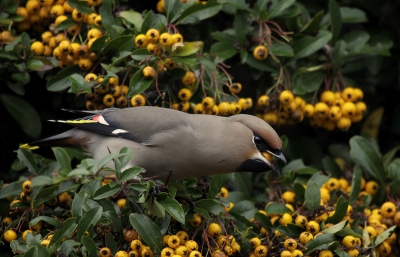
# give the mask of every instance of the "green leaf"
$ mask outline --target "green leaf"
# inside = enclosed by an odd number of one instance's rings
[[[26,149],[18,149],[17,152],[18,159],[25,164],[25,165],[32,174],[38,174],[39,170],[35,159],[31,151]]]
[[[321,234],[312,240],[308,242],[305,246],[305,247],[307,250],[303,252],[306,255],[308,255],[316,250],[321,246],[324,244],[327,244],[334,241],[335,240],[335,236],[332,234]]]
[[[305,193],[305,189],[302,184],[298,183],[294,183],[294,191],[296,196],[296,200],[301,203],[303,204],[304,202]]]
[[[344,23],[358,23],[367,22],[368,20],[366,16],[366,14],[363,10],[356,8],[345,7],[341,7],[340,10],[341,15],[343,24]]]
[[[104,54],[110,57],[116,56],[119,53],[125,51],[130,52],[134,50],[135,48],[135,39],[133,35],[123,35],[125,36],[120,36],[113,39],[106,45],[102,51]]]
[[[249,28],[248,23],[248,12],[238,10],[234,16],[234,27],[236,36],[239,43],[239,45],[244,46],[246,40],[246,36],[248,32]]]
[[[269,232],[267,233],[272,233],[272,229],[273,225],[271,222],[269,217],[261,213],[257,213],[254,215],[254,219],[260,222],[262,227],[266,229]]]
[[[79,222],[79,223],[77,231],[77,241],[80,241],[82,237],[85,233],[91,226],[96,224],[99,219],[100,219],[102,215],[103,209],[102,207],[94,207],[84,214],[82,216]]]
[[[290,223],[285,226],[281,225],[276,228],[276,229],[284,235],[290,237],[294,238],[298,238],[300,234],[304,231],[304,229],[292,223]]]
[[[349,222],[350,221],[346,220],[341,222],[340,222],[336,224],[329,228],[323,230],[322,232],[326,234],[335,234],[340,231],[344,228],[346,227]],[[325,223],[330,223],[330,221],[326,221]],[[331,218],[330,216],[329,218]]]
[[[384,169],[382,160],[381,155],[371,143],[367,139],[360,136],[355,136],[350,139],[350,148],[351,146],[350,154],[355,163],[357,163],[362,169],[366,171],[374,178],[378,181],[381,186],[384,184]]]
[[[396,229],[396,225],[394,225],[375,237],[373,238],[372,242],[371,247],[376,246],[380,244],[386,240]]]
[[[311,181],[316,182],[319,187],[322,187],[329,179],[328,177],[319,173],[315,173],[310,179],[309,181]]]
[[[293,92],[294,94],[303,95],[310,92],[313,92],[319,89],[324,79],[325,73],[322,71],[316,71],[314,72],[306,73],[302,73],[294,76],[293,80],[294,80]]]
[[[338,201],[338,204],[336,207],[334,215],[333,215],[326,220],[326,223],[331,223],[335,224],[340,222],[346,215],[349,204],[346,200],[345,202],[342,196],[340,196]],[[339,202],[339,200],[340,200],[342,201]]]
[[[66,256],[70,256],[70,254],[74,249],[75,246],[79,246],[80,244],[80,243],[76,241],[71,239],[68,239],[63,242],[59,251],[60,254],[65,254]]]
[[[295,53],[294,57],[289,61],[291,62],[295,61],[297,60],[308,56],[318,51],[319,50],[332,39],[332,34],[329,32],[324,30],[320,30],[316,37],[309,36],[305,36],[301,39],[298,41],[293,41],[293,45],[292,45]]]
[[[134,25],[135,28],[139,31],[141,31],[141,27],[144,20],[144,19],[141,13],[137,12],[136,12],[133,10],[130,10],[126,11],[121,11],[119,15],[121,17],[130,23]]]
[[[340,168],[333,158],[329,156],[325,156],[322,160],[323,166],[326,172],[331,174],[331,177],[338,178],[340,178],[342,174]]]
[[[117,33],[113,27],[114,24],[115,26],[115,22],[113,16],[112,10],[114,9],[112,5],[114,4],[113,1],[114,0],[103,0],[102,3],[101,7],[99,9],[99,15],[100,13],[102,19],[102,23],[104,27],[112,39],[116,38],[117,37]]]
[[[314,210],[320,206],[321,195],[320,191],[320,187],[317,183],[313,181],[309,181],[305,190],[305,204],[310,211]]]
[[[15,120],[20,126],[20,127],[25,134],[32,138],[38,138],[41,132],[42,126],[40,118],[34,107],[24,99],[17,96],[9,95],[5,94],[1,94],[0,99],[3,104],[8,112]]]
[[[27,64],[27,69],[37,71],[43,70],[42,69],[44,65],[44,64],[41,60],[35,59],[33,59],[33,58],[29,60]]]
[[[0,190],[0,199],[7,198],[5,197],[18,195],[20,194],[22,189],[22,185],[24,181],[20,181],[22,182],[15,182],[11,183]]]
[[[86,250],[89,254],[89,256],[97,256],[97,249],[96,245],[92,239],[86,236],[83,236],[82,239],[82,243],[86,248]]]
[[[35,177],[32,179],[32,186],[34,187],[38,186],[51,185],[53,184],[53,179],[51,177],[44,175],[40,175]]]
[[[125,182],[133,179],[142,173],[144,173],[146,170],[140,167],[132,167],[123,171],[118,179],[120,183],[121,182]]]
[[[359,234],[358,234],[352,230],[352,229],[348,227],[344,227],[343,229],[337,232],[336,233],[337,236],[339,236],[343,237],[349,235],[351,235],[355,237],[361,238],[363,237]]]
[[[284,203],[272,202],[272,203],[266,206],[265,209],[266,213],[269,214],[277,214],[292,213],[292,212]]]
[[[138,233],[146,244],[151,247],[151,249],[155,251],[157,253],[161,253],[162,245],[161,246],[162,239],[162,235],[159,228],[150,218],[145,215],[136,213],[131,213],[129,217],[130,222],[133,227]]]
[[[63,224],[63,228],[56,231],[51,241],[50,240],[50,245],[57,245],[63,238],[68,237],[73,233],[78,225],[76,222],[76,218],[74,217],[75,218],[71,218],[64,220]]]
[[[110,248],[112,254],[115,255],[116,253],[119,249],[118,245],[113,236],[108,233],[105,233],[105,239],[106,247]]]
[[[68,0],[68,4],[72,7],[76,9],[80,12],[87,14],[90,14],[94,12],[94,10],[92,8],[88,7],[87,2],[78,0]]]
[[[346,43],[342,40],[338,40],[340,41],[337,41],[334,48],[333,47],[332,56],[332,60],[334,67],[334,68],[339,69],[345,62],[348,53],[346,49]]]
[[[367,32],[363,31],[353,31],[343,36],[342,39],[346,44],[346,47],[349,53],[349,55],[352,55],[360,53],[365,46],[368,41],[369,41],[370,37],[370,36]]]
[[[204,42],[202,41],[196,41],[194,42],[188,42],[178,43],[173,45],[171,51],[172,49],[172,55],[174,56],[178,56],[182,57],[187,56],[194,54],[198,52],[203,48],[204,44]]]
[[[219,175],[214,175],[211,182],[209,186],[209,189],[207,193],[207,199],[213,199],[216,197],[220,190],[223,185],[230,179],[232,180],[232,178],[230,174],[217,174]]]
[[[211,17],[216,15],[222,8],[223,5],[217,2],[206,2],[206,4],[199,3],[191,6],[184,11],[183,11],[181,15],[176,23],[176,25],[181,24],[192,24]]]
[[[127,98],[132,98],[135,94],[140,94],[149,88],[154,81],[155,79],[156,78],[146,79],[143,74],[143,70],[146,66],[142,66],[131,78],[128,91],[127,94]]]
[[[219,215],[223,210],[220,203],[214,200],[208,199],[203,199],[198,201],[197,201],[194,203],[195,207],[201,209],[206,210],[210,213],[217,215]]]
[[[269,2],[272,2],[272,5],[270,5],[267,11],[266,18],[267,19],[271,19],[280,15],[288,8],[292,6],[295,2],[295,0],[274,0]]]
[[[330,0],[329,5],[329,13],[331,20],[331,26],[332,38],[331,45],[335,45],[340,33],[342,25],[342,20],[340,11],[340,7],[338,3],[334,0]]]
[[[109,184],[107,184],[101,187],[97,190],[96,191],[93,197],[94,200],[98,200],[106,198],[111,196],[118,192],[119,192],[120,188],[119,186],[111,187],[111,185]]]
[[[289,44],[273,41],[269,51],[273,53],[274,56],[291,57],[295,56],[294,55],[294,52],[292,47]]]
[[[182,208],[178,202],[174,199],[170,197],[165,193],[159,193],[156,197],[158,201],[172,217],[182,224],[186,223],[185,222],[185,214]]]
[[[149,11],[145,17],[141,27],[141,33],[146,34],[147,31],[152,28],[158,28],[166,26],[168,23],[167,19],[166,19],[165,15],[159,14],[154,14],[153,11]]]
[[[37,245],[27,249],[29,250],[24,253],[24,256],[41,257],[50,257],[50,255],[49,253],[43,245]]]
[[[300,29],[299,33],[304,34],[311,34],[315,32],[319,29],[324,12],[322,11],[320,11],[311,19]]]
[[[61,70],[61,71],[56,74],[57,75],[53,77],[48,80],[46,86],[47,90],[53,92],[57,92],[62,91],[70,87],[72,84],[68,78],[70,75],[74,74],[79,73],[80,69],[78,65],[73,65]]]
[[[79,193],[75,194],[73,199],[72,202],[71,208],[72,216],[80,218],[80,215],[81,217],[83,211],[82,207],[87,200],[89,196],[89,194],[82,190]]]
[[[68,172],[72,171],[71,170],[71,162],[70,158],[67,153],[63,148],[59,147],[53,147],[52,149],[54,153],[56,159],[62,169]]]
[[[400,172],[398,172],[400,169],[400,159],[397,159],[392,162],[389,165],[387,169],[388,173],[388,176],[390,179],[391,180],[390,187],[391,192],[397,192],[400,187]]]
[[[21,43],[26,49],[30,49],[30,44],[31,46],[29,34],[25,32],[24,32],[22,33],[21,34]]]

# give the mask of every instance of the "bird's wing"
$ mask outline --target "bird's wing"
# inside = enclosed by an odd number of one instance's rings
[[[101,134],[109,136],[118,137],[138,142],[140,143],[140,140],[131,135],[130,132],[124,129],[117,123],[113,122],[113,118],[109,120],[105,118],[108,117],[107,114],[114,113],[116,114],[122,109],[112,108],[99,111],[88,111],[66,110],[75,113],[92,114],[92,115],[79,118],[71,120],[48,120],[51,122],[63,123],[80,129]]]

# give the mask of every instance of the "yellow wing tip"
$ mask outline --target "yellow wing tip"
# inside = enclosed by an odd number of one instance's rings
[[[21,144],[19,148],[21,149],[25,149],[34,150],[39,148],[39,146],[31,146],[28,144],[23,144],[22,146]]]

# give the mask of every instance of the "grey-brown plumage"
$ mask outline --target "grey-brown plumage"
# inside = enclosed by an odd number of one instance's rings
[[[170,179],[180,179],[240,171],[266,171],[271,168],[279,173],[275,164],[262,156],[261,152],[268,152],[284,161],[281,140],[273,128],[262,120],[254,116],[241,114],[228,117],[194,114],[189,114],[165,108],[146,107],[103,110],[86,119],[99,122],[85,123],[66,123],[76,126],[76,128],[55,136],[34,142],[30,145],[70,146],[82,148],[90,153],[97,162],[110,152],[118,152],[123,147],[129,147],[133,152],[133,157],[128,166],[139,166],[146,169],[145,177],[157,176],[161,179],[165,179],[170,175]]]

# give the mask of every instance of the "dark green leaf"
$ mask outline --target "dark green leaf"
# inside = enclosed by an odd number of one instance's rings
[[[71,171],[71,161],[67,153],[63,148],[59,147],[53,147],[52,149],[54,153],[56,159],[62,169],[68,172]]]
[[[360,53],[368,41],[370,37],[370,36],[367,32],[363,31],[353,31],[343,36],[342,40],[346,43],[346,46],[350,56],[351,55],[352,55]]]
[[[63,242],[59,251],[60,254],[65,254],[66,256],[70,256],[70,254],[74,249],[75,246],[79,246],[80,244],[80,243],[76,241],[71,239],[68,239]]]
[[[161,193],[157,195],[157,199],[158,201],[165,209],[171,216],[179,222],[183,224],[185,223],[185,214],[183,210],[178,201],[170,197],[165,193]]]
[[[340,178],[342,174],[340,168],[333,158],[329,156],[325,156],[322,160],[323,166],[325,170],[325,172],[329,173],[331,176],[332,177],[336,178]]]
[[[211,17],[217,14],[222,8],[222,4],[221,4],[217,2],[206,2],[206,4],[199,3],[191,6],[184,11],[183,11],[176,24],[189,24],[196,23],[200,21]]]
[[[7,198],[5,197],[18,195],[20,194],[22,189],[22,185],[24,181],[20,181],[22,182],[15,182],[11,183],[0,190],[0,199]]]
[[[94,10],[88,6],[87,2],[78,0],[68,0],[68,4],[72,7],[76,9],[80,12],[87,14],[90,14],[94,12]]]
[[[322,187],[329,179],[328,177],[319,173],[315,173],[310,179],[310,181],[316,182],[319,187]]]
[[[346,227],[349,222],[350,221],[346,220],[339,223],[335,222],[336,224],[331,227],[324,230],[322,232],[326,234],[335,234],[340,231],[344,228]],[[332,222],[327,220],[326,223],[334,223]],[[330,216],[328,219],[331,218]]]
[[[61,70],[61,71],[57,73],[57,75],[48,80],[46,86],[47,90],[53,92],[57,92],[61,91],[70,87],[72,83],[69,81],[68,76],[79,72],[80,70],[79,66],[77,65],[73,65]]]
[[[146,172],[145,171],[145,169],[138,167],[132,167],[123,171],[118,179],[120,183],[121,182],[125,182],[133,179],[142,173]]]
[[[211,53],[213,53],[217,55],[219,60],[223,61],[230,58],[234,56],[237,52],[236,48],[232,45],[230,44],[219,42],[218,42],[211,46],[210,54]]]
[[[266,18],[267,19],[271,19],[278,16],[282,14],[283,10],[284,11],[295,3],[295,0],[273,0],[275,1],[271,1],[272,5],[270,5],[267,11]]]
[[[32,186],[37,186],[52,185],[53,183],[53,179],[51,177],[44,175],[40,175],[35,177],[32,179]]]
[[[118,245],[113,236],[108,233],[105,233],[105,239],[106,247],[110,248],[112,254],[115,255],[116,253],[119,249]]]
[[[130,52],[134,50],[135,46],[134,40],[135,40],[133,35],[123,35],[125,36],[120,36],[113,39],[106,45],[102,51],[104,54],[109,56],[110,57],[116,56],[119,53],[125,51]]]
[[[30,44],[31,46],[29,34],[25,32],[24,31],[21,35],[21,43],[26,49],[30,49]]]
[[[100,219],[102,215],[103,209],[102,207],[96,207],[83,214],[79,222],[77,233],[77,241],[80,241],[82,237],[89,228],[90,227],[96,224],[99,219]]]
[[[207,198],[209,199],[213,199],[216,197],[220,190],[223,185],[231,178],[229,174],[220,174],[218,175],[214,175],[209,187],[209,189],[207,193]]]
[[[156,78],[146,79],[143,74],[143,70],[146,66],[142,66],[131,78],[127,95],[127,98],[130,98],[137,94],[140,94],[149,88],[154,81],[155,79]]]
[[[20,126],[20,127],[25,134],[32,138],[36,138],[40,135],[42,127],[41,121],[39,116],[35,109],[32,105],[22,98],[13,95],[1,94],[0,99],[3,104],[8,112],[16,121]]]
[[[298,41],[297,42],[293,41],[293,48],[295,53],[294,57],[289,61],[291,62],[306,57],[318,51],[319,50],[332,39],[332,34],[329,32],[321,29],[316,37],[309,36],[305,36]]]
[[[307,250],[303,252],[306,255],[308,255],[313,252],[321,246],[321,245],[333,242],[335,240],[335,236],[332,234],[321,234],[306,244],[305,247]]]
[[[303,204],[304,203],[305,189],[303,185],[299,183],[294,183],[294,191],[296,196],[296,200],[301,203]]]
[[[337,205],[335,211],[334,215],[330,217],[329,216],[325,223],[331,223],[335,224],[340,222],[345,216],[347,214],[347,210],[349,205],[350,204],[346,201],[341,201],[340,204]],[[339,200],[341,199],[343,200],[343,198],[341,195],[337,203],[339,203]]]
[[[162,240],[162,236],[159,228],[150,218],[145,215],[136,213],[131,213],[129,217],[130,222],[133,227],[139,234],[143,240],[147,245],[151,247],[152,250],[159,254],[160,253],[162,248],[161,244]]]
[[[320,191],[320,187],[317,183],[313,181],[309,181],[307,184],[307,187],[305,191],[305,204],[310,211],[314,210],[320,206],[321,195]]]
[[[366,171],[380,183],[382,186],[384,182],[384,174],[381,173],[384,171],[383,163],[382,162],[381,155],[371,143],[367,139],[360,136],[355,136],[350,139],[350,145],[351,149],[350,154],[355,163],[357,163],[362,169]]]
[[[102,19],[102,23],[112,40],[113,39],[117,37],[117,35],[116,31],[113,27],[114,24],[115,26],[115,22],[114,20],[112,11],[113,9],[113,0],[103,0],[102,3],[101,7],[99,9],[99,15],[100,13]]]
[[[35,159],[31,151],[26,149],[18,149],[17,152],[18,159],[25,164],[25,165],[32,174],[38,174],[39,170]]]
[[[239,45],[243,46],[245,42],[249,27],[248,24],[248,12],[238,10],[234,16],[234,27],[236,36],[239,43]]]
[[[361,238],[363,237],[359,234],[358,234],[351,229],[352,228],[344,227],[343,229],[338,232],[336,232],[336,235],[339,236],[343,237],[349,235],[351,235],[355,237]]]
[[[292,212],[284,203],[272,202],[272,203],[266,206],[265,209],[266,213],[269,214],[277,214],[292,213]]]
[[[329,5],[329,13],[331,21],[331,26],[332,38],[331,45],[335,45],[340,33],[342,25],[342,20],[340,11],[340,7],[338,3],[334,0],[330,0]]]
[[[69,18],[63,21],[56,26],[56,29],[60,31],[67,29],[75,25],[76,24],[78,24],[71,18],[73,17],[69,17]]]
[[[302,27],[299,33],[306,34],[310,34],[315,32],[318,31],[319,27],[320,27],[321,21],[323,17],[323,11],[320,11]]]
[[[217,215],[219,215],[223,210],[220,203],[214,200],[208,199],[202,199],[204,200],[200,200],[194,203],[195,207],[201,209],[206,210],[211,213]]]
[[[165,15],[159,14],[154,14],[151,10],[145,17],[141,27],[141,33],[145,34],[149,29],[154,28],[159,28],[159,26],[163,27],[167,25],[168,23],[167,19],[166,19]]]
[[[95,193],[93,197],[94,200],[98,200],[106,198],[111,196],[118,192],[119,192],[120,188],[119,186],[111,187],[110,183],[99,188]]]
[[[273,53],[274,56],[293,57],[294,56],[294,52],[292,47],[289,44],[277,42],[273,41],[273,42],[269,50]]]
[[[79,193],[75,194],[73,199],[71,208],[72,216],[80,218],[82,215],[83,210],[82,207],[87,200],[89,196],[89,194],[84,191],[81,190]]]
[[[86,248],[87,253],[88,251],[89,257],[93,257],[97,256],[97,249],[96,245],[92,239],[86,236],[83,236],[82,239],[82,243]]]
[[[302,95],[311,92],[313,92],[320,88],[321,85],[323,81],[325,74],[324,72],[320,71],[316,71],[314,72],[306,73],[302,73],[298,75],[294,76],[294,80],[293,93],[296,94]]]
[[[337,41],[334,48],[333,47],[332,56],[332,61],[335,68],[338,69],[344,64],[348,53],[346,49],[346,43],[342,40],[338,40],[340,41]]]
[[[272,233],[272,224],[269,217],[261,213],[257,213],[254,215],[254,219],[260,222],[262,227],[268,231],[268,233]]]
[[[56,231],[50,243],[50,245],[57,245],[62,239],[66,237],[68,238],[75,230],[78,225],[76,222],[76,218],[70,218],[63,221],[63,228]]]
[[[141,27],[144,20],[142,14],[133,10],[128,10],[126,11],[121,11],[119,15],[119,16],[123,18],[130,23],[133,24],[138,31],[141,31]]]
[[[299,236],[304,230],[304,229],[292,223],[290,223],[285,226],[281,225],[276,228],[279,232],[286,236],[294,238],[299,238]]]

